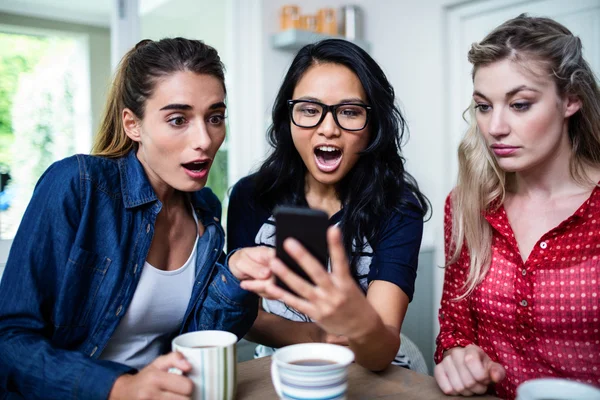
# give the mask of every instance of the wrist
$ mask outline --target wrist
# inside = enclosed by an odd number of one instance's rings
[[[311,323],[311,326],[309,332],[309,337],[311,342],[319,343],[323,343],[326,342],[327,332],[326,332],[320,327],[315,323]]]
[[[359,324],[351,331],[351,334],[347,335],[349,341],[359,344],[372,342],[372,340],[381,340],[381,333],[388,328],[386,328],[377,312],[372,309],[367,313],[368,317],[362,317]]]
[[[116,379],[113,385],[109,394],[108,400],[118,400],[127,398],[126,393],[126,388],[128,385],[129,381],[133,376],[129,374],[123,374]]]
[[[239,249],[236,249],[230,252],[229,252],[227,256],[225,261],[225,265],[229,270],[234,277],[241,281],[241,278],[240,273],[236,267],[238,259],[240,255]]]

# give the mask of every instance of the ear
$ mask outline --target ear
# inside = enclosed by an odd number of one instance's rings
[[[122,122],[126,135],[131,139],[136,142],[141,142],[141,122],[131,110],[127,108],[125,108],[122,113]]]
[[[564,105],[564,117],[567,118],[571,117],[573,115],[580,110],[582,105],[581,101],[578,96],[572,95],[568,95],[565,100]]]

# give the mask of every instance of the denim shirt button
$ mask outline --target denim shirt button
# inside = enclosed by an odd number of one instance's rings
[[[148,234],[151,228],[151,224],[149,222],[147,225],[146,231]]]
[[[214,221],[219,222],[219,218],[215,217],[213,217]]]
[[[134,266],[133,273],[136,274],[138,268],[138,264],[136,263]]]
[[[225,275],[221,275],[221,280],[225,283],[227,283],[227,279]]]
[[[116,316],[119,316],[123,308],[122,305],[120,305],[117,310],[116,312]]]
[[[90,354],[90,357],[92,357],[96,352],[98,348],[96,345],[92,350]]]

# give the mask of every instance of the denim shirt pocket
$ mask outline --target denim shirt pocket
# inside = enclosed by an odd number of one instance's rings
[[[53,314],[53,322],[56,328],[82,327],[87,325],[90,314],[94,307],[96,299],[111,262],[110,258],[104,257],[74,245],[71,249],[67,262],[58,278],[58,284],[56,296],[56,301]]]

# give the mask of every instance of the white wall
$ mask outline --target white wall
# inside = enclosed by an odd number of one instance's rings
[[[157,40],[167,37],[179,36],[203,41],[207,44],[217,49],[224,61],[227,57],[225,44],[226,28],[225,22],[226,18],[226,10],[224,2],[181,0],[169,0],[148,12],[140,15],[140,24],[141,38],[146,38]]]

